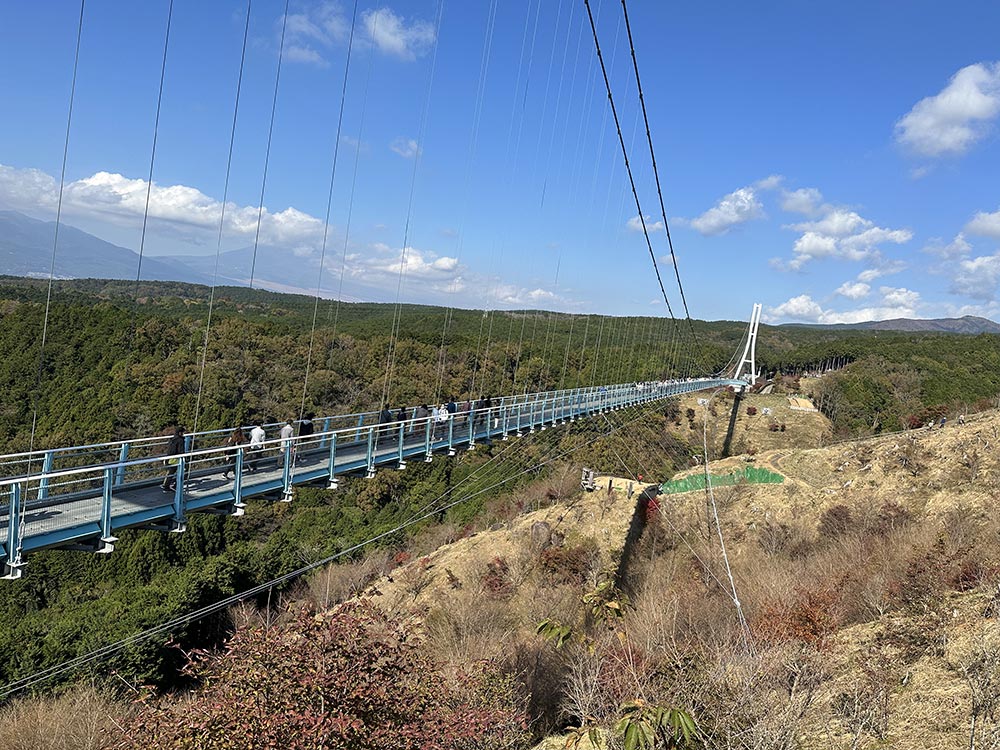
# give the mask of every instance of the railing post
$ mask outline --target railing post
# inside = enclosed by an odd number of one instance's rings
[[[375,442],[376,438],[375,431],[378,428],[374,426],[369,426],[367,440],[367,452],[366,459],[367,471],[366,475],[368,479],[375,476],[375,465],[374,467],[376,445]],[[359,429],[358,434],[361,433]]]
[[[124,464],[128,459],[130,451],[130,444],[126,442],[127,443],[122,443],[119,453],[119,464],[116,471],[115,486],[121,486],[124,482],[126,468]]]
[[[10,580],[19,579],[22,575],[23,564],[19,548],[19,541],[21,532],[22,493],[26,491],[26,483],[17,483],[10,486],[10,500],[8,508],[8,522],[7,537],[5,545],[6,551],[6,560],[3,578]]]
[[[330,428],[330,418],[326,417],[323,421],[323,425],[322,430],[323,434],[321,438],[320,444],[320,448],[325,448],[330,437],[328,435]]]
[[[49,482],[48,473],[52,471],[54,452],[48,449],[44,454],[42,471],[43,475],[39,483],[37,494],[38,499],[44,499],[48,497]]]
[[[237,447],[235,466],[234,489],[233,488],[234,500],[234,511],[233,515],[237,516],[242,515],[245,505],[242,501],[243,469],[245,450],[242,445]]]
[[[170,530],[173,532],[180,533],[186,530],[186,518],[184,504],[185,457],[179,456],[175,476],[175,487],[173,505],[173,526]]]
[[[327,489],[332,490],[338,489],[339,485],[335,478],[336,460],[337,434],[335,433],[329,436],[330,447],[328,461],[328,467],[329,479]]]
[[[95,551],[100,554],[110,554],[114,549],[114,544],[118,539],[112,535],[111,501],[115,470],[111,466],[104,469],[104,475],[100,524],[101,528],[101,546]]]
[[[501,412],[500,416],[502,431],[502,440],[509,440],[509,405],[504,405],[504,398],[501,401]]]
[[[398,435],[397,464],[397,468],[400,470],[405,469],[406,465],[404,454],[404,445],[407,420],[403,420],[399,422]]]
[[[431,462],[433,457],[432,446],[432,433],[434,429],[436,429],[439,423],[434,421],[431,417],[428,417],[425,423],[425,462]]]
[[[359,442],[360,440],[361,430],[363,426],[364,418],[364,414],[360,414],[359,417],[355,434],[354,442]]]
[[[456,451],[454,447],[454,436],[455,414],[449,414],[448,429],[448,454],[450,457],[456,455]]]
[[[282,449],[283,453],[282,482],[283,486],[281,502],[291,502],[293,497],[292,482],[292,458],[295,448],[295,444],[292,439],[288,439]]]

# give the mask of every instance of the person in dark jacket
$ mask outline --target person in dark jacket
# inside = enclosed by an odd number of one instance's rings
[[[314,417],[314,412],[308,412],[299,423],[298,428],[298,436],[301,438],[310,436],[316,433],[313,421]],[[307,441],[300,441],[299,446],[301,451],[309,450],[310,446]],[[302,463],[306,457],[302,455],[297,455],[297,463]]]
[[[175,427],[174,432],[168,443],[165,455],[168,457],[165,461],[168,466],[168,471],[161,484],[161,489],[165,492],[171,492],[175,490],[176,486],[176,467],[178,463],[178,459],[169,457],[178,455],[185,453],[184,427],[179,425]]]

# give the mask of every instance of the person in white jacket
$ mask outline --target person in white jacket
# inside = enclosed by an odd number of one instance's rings
[[[259,460],[264,448],[264,442],[266,439],[266,434],[263,428],[259,424],[255,424],[250,433],[250,441],[248,446],[250,457],[247,463],[249,473],[256,473],[259,467]]]
[[[294,445],[292,440],[294,433],[293,419],[288,419],[282,427],[279,433],[281,440],[281,448],[289,461],[293,459],[294,451]]]

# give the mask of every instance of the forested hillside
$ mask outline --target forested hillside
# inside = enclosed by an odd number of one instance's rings
[[[192,428],[199,407],[198,428],[224,427],[256,417],[276,419],[312,410],[319,414],[379,408],[390,362],[389,401],[394,406],[442,399],[713,372],[724,367],[737,350],[747,325],[740,322],[693,322],[697,343],[692,347],[686,321],[559,314],[542,311],[473,311],[414,306],[342,303],[235,288],[216,288],[204,370],[202,360],[212,289],[184,284],[85,280],[55,282],[43,359],[38,363],[46,296],[45,281],[0,279],[0,429],[6,453],[27,447],[34,403],[38,410],[36,448],[156,433],[176,419]],[[339,493],[305,489],[291,506],[255,502],[243,520],[198,516],[183,535],[127,531],[114,554],[105,558],[60,550],[31,555],[26,579],[0,586],[0,616],[6,624],[0,637],[0,681],[18,678],[213,602],[392,529],[459,485],[472,499],[425,521],[420,527],[454,535],[496,516],[478,517],[481,510],[515,485],[542,476],[527,468],[563,455],[595,465],[616,466],[620,450],[637,453],[649,470],[666,479],[692,451],[669,433],[663,411],[651,410],[618,427],[629,443],[612,448],[599,437],[612,425],[595,419],[525,441],[516,462],[488,450],[348,483]],[[1000,391],[998,338],[763,327],[757,352],[760,366],[770,372],[801,373],[836,359],[847,366],[817,379],[804,379],[841,436],[897,429],[928,414],[965,408]],[[128,678],[172,684],[180,658],[163,637],[124,652],[112,665]],[[222,614],[173,634],[184,647],[213,644],[229,630]],[[392,533],[379,542],[384,549],[398,550],[410,536]],[[394,320],[399,332],[389,357]]]
[[[113,439],[160,431],[176,419],[191,428],[198,410],[198,428],[224,427],[256,417],[278,419],[310,410],[319,414],[378,409],[385,387],[396,307],[388,304],[346,303],[232,287],[215,289],[207,352],[204,347],[212,289],[182,283],[81,280],[55,282],[40,378],[39,353],[46,298],[45,281],[0,278],[0,435],[8,451],[26,448],[34,403],[38,408],[36,447]],[[688,324],[661,318],[623,318],[530,311],[475,311],[404,305],[400,308],[387,397],[393,406],[476,396],[720,371],[736,354],[747,324],[740,322],[693,322],[697,345],[691,346]],[[763,372],[800,373],[834,360],[849,366],[824,380],[818,402],[840,436],[900,428],[940,408],[960,409],[1000,393],[1000,337],[989,335],[974,336],[762,326],[756,353]]]

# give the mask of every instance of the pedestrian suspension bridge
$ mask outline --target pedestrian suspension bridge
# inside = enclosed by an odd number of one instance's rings
[[[378,467],[404,468],[409,460],[431,461],[436,454],[454,456],[459,449],[474,450],[477,445],[516,438],[603,413],[647,404],[688,393],[728,387],[744,388],[748,381],[716,376],[702,378],[600,386],[495,398],[492,406],[456,412],[443,422],[427,417],[380,424],[378,411],[314,419],[321,429],[312,435],[265,440],[263,452],[252,452],[247,445],[224,446],[229,429],[186,434],[187,452],[165,459],[167,437],[161,436],[0,456],[0,469],[7,478],[0,479],[0,535],[5,579],[21,578],[29,552],[52,548],[77,549],[106,554],[114,550],[117,532],[126,528],[146,528],[178,533],[185,531],[188,514],[200,512],[243,516],[247,498],[270,495],[292,502],[295,485],[322,483],[336,490],[339,476],[373,476]],[[174,474],[175,489],[165,493],[161,485],[165,474]],[[267,434],[275,435],[280,425],[265,425]]]

